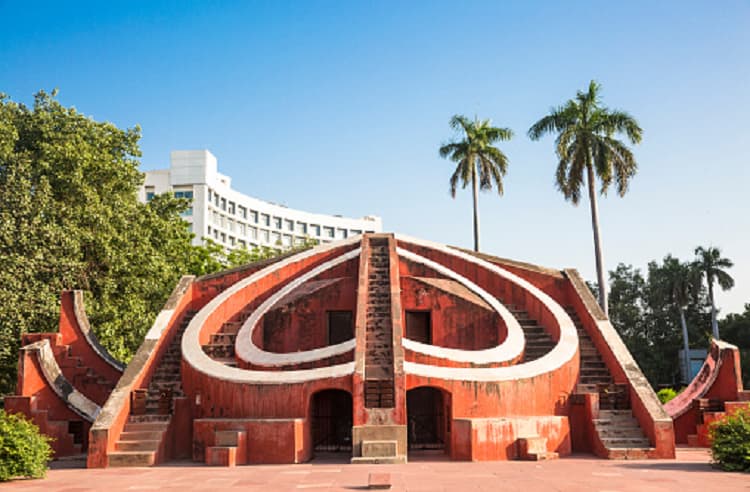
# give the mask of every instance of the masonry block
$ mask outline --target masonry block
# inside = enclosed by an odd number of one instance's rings
[[[362,457],[392,457],[397,455],[397,441],[393,440],[386,440],[382,441],[362,441]]]
[[[391,489],[391,479],[390,474],[386,473],[370,473],[368,479],[368,489]]]
[[[212,466],[234,467],[237,463],[236,456],[237,448],[229,446],[211,446],[206,449],[206,464]]]

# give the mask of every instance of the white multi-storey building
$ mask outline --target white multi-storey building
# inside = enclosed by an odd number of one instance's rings
[[[378,216],[366,216],[359,219],[312,213],[294,209],[261,200],[241,193],[231,188],[231,178],[218,172],[216,158],[207,150],[171,151],[169,169],[145,172],[145,181],[139,192],[140,201],[147,202],[157,194],[172,191],[176,196],[191,200],[191,207],[183,213],[184,219],[189,222],[195,235],[194,244],[202,244],[204,238],[210,238],[229,249],[262,246],[287,248],[302,243],[308,238],[326,242],[368,232],[381,232],[383,223]]]

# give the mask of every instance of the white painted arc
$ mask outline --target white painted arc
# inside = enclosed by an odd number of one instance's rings
[[[440,264],[402,248],[396,248],[399,256],[413,262],[421,264],[441,274],[458,282],[479,296],[492,307],[505,323],[508,333],[503,343],[491,348],[479,350],[472,350],[454,349],[421,343],[404,337],[402,341],[403,347],[414,352],[456,362],[466,362],[478,364],[500,363],[510,361],[521,356],[524,348],[524,335],[521,327],[517,320],[508,309],[493,296],[472,281]]]
[[[263,350],[252,342],[254,332],[258,328],[259,322],[266,313],[280,300],[295,289],[318,275],[352,259],[359,257],[362,248],[357,248],[338,257],[322,264],[290,282],[263,302],[248,318],[239,330],[236,338],[235,349],[238,358],[246,362],[257,365],[272,367],[311,362],[346,353],[353,350],[356,345],[356,339],[351,339],[341,343],[321,348],[306,351],[289,353],[276,353]]]
[[[200,346],[200,330],[210,314],[217,310],[222,304],[243,289],[272,273],[320,254],[355,245],[361,241],[361,235],[343,241],[320,245],[298,254],[279,261],[237,282],[215,297],[196,314],[187,327],[182,339],[181,348],[184,361],[199,372],[218,380],[248,384],[286,384],[307,382],[321,379],[348,376],[354,373],[354,362],[319,368],[287,371],[266,371],[250,370],[227,366],[209,357]]]
[[[553,349],[541,358],[525,363],[505,367],[483,368],[462,368],[433,366],[419,363],[404,361],[404,373],[427,377],[433,377],[448,380],[473,381],[506,381],[520,379],[526,379],[557,370],[577,356],[579,343],[576,328],[566,311],[548,295],[529,282],[513,273],[487,261],[440,244],[420,240],[398,234],[394,237],[399,241],[436,250],[482,267],[512,282],[536,297],[552,315],[559,326],[560,336],[558,342]]]

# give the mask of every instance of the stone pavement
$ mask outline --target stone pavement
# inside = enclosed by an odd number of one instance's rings
[[[74,469],[55,466],[44,480],[24,480],[0,484],[0,492],[11,491],[82,492],[104,490],[109,492],[161,490],[296,491],[341,491],[366,490],[369,472],[386,472],[391,474],[393,491],[516,491],[523,492],[550,491],[645,492],[668,491],[690,492],[722,491],[750,491],[750,475],[717,471],[710,468],[707,450],[678,448],[678,460],[614,461],[596,459],[589,455],[580,455],[547,462],[486,462],[478,463],[438,461],[433,457],[416,459],[405,465],[353,465],[333,460],[297,465],[258,465],[233,468],[216,468],[187,463],[178,463],[149,468]]]

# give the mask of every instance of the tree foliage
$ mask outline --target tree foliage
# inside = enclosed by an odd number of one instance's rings
[[[13,392],[21,333],[55,331],[58,323],[60,292],[64,289],[83,289],[86,293],[88,314],[99,339],[115,357],[127,361],[137,348],[180,276],[189,273],[201,275],[276,254],[277,249],[227,252],[217,245],[193,246],[189,226],[179,215],[190,203],[184,199],[177,199],[170,193],[158,196],[144,205],[137,200],[137,190],[144,178],[139,169],[139,127],[123,130],[107,122],[99,122],[59,103],[53,95],[42,91],[37,94],[31,107],[16,103],[0,94],[0,395]]]
[[[668,254],[661,263],[654,261],[649,263],[646,275],[631,265],[619,264],[615,270],[609,272],[610,282],[610,319],[651,384],[656,387],[667,385],[677,386],[679,381],[679,351],[682,347],[682,331],[679,314],[681,305],[684,312],[691,347],[707,348],[709,343],[709,325],[710,315],[709,304],[705,290],[698,284],[685,296],[675,294],[675,263],[685,264]]]
[[[605,273],[603,264],[595,186],[595,175],[599,180],[603,195],[614,182],[619,196],[625,196],[630,180],[637,172],[637,163],[631,150],[615,136],[622,134],[634,145],[642,140],[642,129],[632,115],[620,110],[612,110],[602,105],[600,98],[601,85],[592,80],[586,92],[578,91],[575,97],[537,121],[528,131],[528,136],[533,140],[537,140],[548,134],[556,134],[556,152],[558,159],[556,174],[556,185],[566,199],[578,205],[583,187],[588,188],[591,207],[598,285],[606,287]],[[599,302],[606,315],[608,310],[607,289],[602,287],[599,291]]]
[[[474,213],[474,250],[479,252],[478,189],[485,190],[490,190],[495,187],[500,196],[504,192],[503,177],[507,172],[508,160],[505,154],[496,146],[497,142],[510,140],[514,134],[510,128],[493,127],[489,119],[481,120],[477,118],[473,120],[461,115],[454,115],[450,121],[450,126],[457,132],[462,133],[463,139],[440,146],[439,153],[441,157],[450,159],[457,165],[449,181],[451,196],[455,198],[457,187],[460,183],[464,189],[470,182],[472,185]]]

